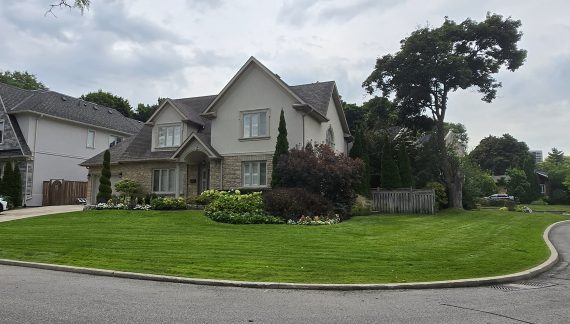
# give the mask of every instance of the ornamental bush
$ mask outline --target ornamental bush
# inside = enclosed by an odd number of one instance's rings
[[[181,198],[165,197],[159,197],[152,199],[150,204],[152,209],[157,210],[181,210],[186,209],[186,202],[184,198],[180,197]]]
[[[248,194],[242,194],[237,190],[235,191],[221,191],[207,194],[215,197],[211,203],[204,209],[205,215],[212,220],[219,222],[235,224],[267,224],[284,223],[281,219],[273,216],[267,215],[263,209],[263,202],[261,192],[256,192]]]
[[[318,216],[325,217],[333,214],[333,207],[331,203],[320,194],[312,193],[302,188],[276,188],[269,192],[266,192],[263,196],[264,209],[268,214],[280,217],[285,220],[297,220],[302,216]]]
[[[333,204],[333,212],[340,215],[342,219],[350,217],[350,210],[356,198],[356,189],[359,187],[364,170],[364,163],[359,159],[353,159],[341,153],[337,154],[326,144],[318,144],[312,147],[309,143],[305,149],[295,149],[290,150],[289,154],[281,158],[277,166],[280,174],[280,187],[302,188],[309,192],[322,195],[327,200]],[[289,202],[293,204],[296,202]]]

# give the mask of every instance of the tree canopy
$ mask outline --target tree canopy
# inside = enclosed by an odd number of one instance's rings
[[[494,175],[504,175],[509,168],[517,168],[522,169],[526,160],[530,157],[529,149],[526,143],[519,141],[509,134],[505,134],[501,137],[496,137],[491,135],[482,139],[480,143],[476,146],[470,154],[470,158],[484,170],[488,170]]]
[[[363,87],[371,94],[379,90],[384,97],[392,96],[399,110],[399,116],[410,118],[417,118],[426,114],[436,122],[441,168],[448,188],[451,207],[461,208],[461,197],[463,178],[450,159],[446,150],[444,122],[448,106],[448,94],[459,90],[474,87],[482,94],[482,101],[491,102],[496,96],[497,90],[502,85],[493,77],[503,66],[514,72],[522,65],[526,57],[526,51],[516,47],[523,34],[519,31],[521,21],[489,13],[484,21],[480,22],[468,19],[458,24],[446,17],[442,26],[436,28],[426,27],[417,29],[407,38],[401,41],[400,50],[394,54],[387,54],[377,59],[375,67],[370,75],[363,83]]]
[[[23,89],[34,90],[46,90],[47,88],[42,82],[37,80],[37,77],[33,74],[31,74],[26,71],[22,72],[18,71],[10,71],[6,70],[0,72],[0,82],[15,86]]]
[[[92,92],[82,95],[80,98],[84,100],[115,109],[120,112],[123,116],[127,117],[131,117],[133,115],[132,108],[127,99],[115,95],[109,92],[105,92],[100,89],[96,92]]]
[[[145,122],[151,117],[160,105],[167,98],[163,98],[159,97],[157,100],[157,103],[152,105],[139,103],[136,110],[132,114],[132,118],[133,118],[140,121]]]

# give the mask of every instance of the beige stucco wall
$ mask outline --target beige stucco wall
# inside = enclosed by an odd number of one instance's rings
[[[214,107],[217,116],[212,122],[212,146],[222,155],[265,152],[274,150],[276,141],[280,110],[284,109],[288,132],[288,140],[291,147],[302,142],[302,122],[301,115],[291,107],[296,101],[288,94],[280,86],[258,67],[252,63]],[[240,112],[257,109],[269,109],[269,138],[258,140],[240,140],[242,129],[242,124]]]

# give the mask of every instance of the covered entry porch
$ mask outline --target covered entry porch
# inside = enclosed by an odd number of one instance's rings
[[[222,169],[221,157],[216,151],[196,134],[192,134],[180,147],[173,156],[176,160],[177,167],[176,168],[177,188],[176,192],[178,197],[190,197],[198,195],[202,192],[209,189],[221,189],[221,179]]]

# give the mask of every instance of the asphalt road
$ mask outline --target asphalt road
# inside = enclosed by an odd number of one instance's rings
[[[570,223],[554,228],[551,238],[561,255],[562,261],[551,271],[531,281],[492,287],[416,290],[334,292],[324,291],[271,290],[213,287],[112,278],[8,266],[0,266],[0,323],[170,323],[174,322],[197,323],[437,323],[570,323]]]

